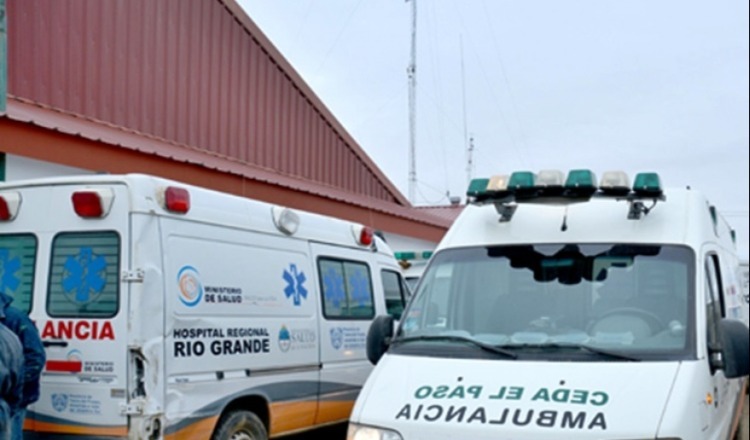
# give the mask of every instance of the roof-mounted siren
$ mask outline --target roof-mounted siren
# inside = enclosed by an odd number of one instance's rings
[[[0,221],[11,221],[15,219],[19,211],[21,203],[21,194],[18,192],[13,191],[9,192],[4,192],[0,193]]]
[[[79,190],[72,193],[71,200],[75,213],[80,217],[89,219],[102,218],[107,216],[112,206],[114,198],[114,191],[110,188],[97,188],[91,189]]]
[[[599,188],[603,195],[612,196],[626,196],[631,192],[631,187],[629,177],[624,171],[608,171],[603,174],[600,181]]]
[[[352,225],[352,233],[355,240],[357,244],[366,247],[371,247],[375,250],[375,237],[374,230],[368,226],[360,225]]]
[[[632,188],[633,193],[628,196],[630,207],[628,215],[628,219],[636,220],[649,213],[655,206],[659,200],[665,200],[659,175],[654,172],[642,172],[637,174]],[[643,201],[645,199],[653,200],[651,206],[647,207]]]
[[[566,197],[581,198],[590,198],[597,190],[597,183],[596,176],[591,170],[583,169],[576,169],[568,172],[564,187],[564,193]]]
[[[294,235],[298,230],[300,223],[300,218],[298,214],[289,208],[277,206],[272,206],[272,219],[277,229],[287,235]]]

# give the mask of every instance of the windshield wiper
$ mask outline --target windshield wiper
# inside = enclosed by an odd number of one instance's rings
[[[636,362],[640,362],[640,359],[623,354],[583,344],[571,344],[549,343],[540,343],[538,344],[528,343],[522,344],[507,344],[500,347],[506,349],[529,348],[538,349],[571,349],[585,351],[614,359]]]
[[[481,342],[477,340],[463,336],[453,335],[421,335],[423,336],[402,337],[392,340],[392,344],[412,342],[415,341],[443,341],[468,343],[489,352],[513,359],[517,359],[518,355],[506,349]]]

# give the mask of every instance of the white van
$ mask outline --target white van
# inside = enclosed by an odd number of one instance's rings
[[[589,170],[574,170],[565,177],[560,171],[524,172],[473,181],[469,189],[470,202],[438,246],[398,326],[390,317],[377,317],[368,334],[368,357],[377,364],[352,409],[348,440],[436,440],[649,439],[692,440],[737,438],[747,385],[749,333],[739,285],[735,235],[713,205],[692,189],[662,190],[658,174],[640,173],[632,186],[624,173],[604,173],[600,184]]]
[[[374,316],[402,310],[407,290],[392,251],[369,227],[144,175],[92,175],[0,184],[0,278],[4,291],[14,297],[14,305],[30,314],[38,327],[48,354],[42,379],[40,400],[30,408],[26,420],[27,436],[70,436],[74,438],[192,439],[265,439],[347,420],[355,398],[372,367],[365,354],[366,334]]]

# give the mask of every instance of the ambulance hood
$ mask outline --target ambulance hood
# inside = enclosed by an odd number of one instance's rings
[[[387,354],[383,357],[373,372],[352,415],[352,422],[395,429],[407,440],[436,440],[465,438],[473,440],[580,439],[620,438],[625,439],[654,438],[679,367],[679,362],[561,362],[430,358]]]

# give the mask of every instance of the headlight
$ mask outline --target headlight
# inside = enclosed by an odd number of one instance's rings
[[[361,425],[354,423],[349,423],[347,435],[347,440],[404,440],[398,432],[370,426]]]

